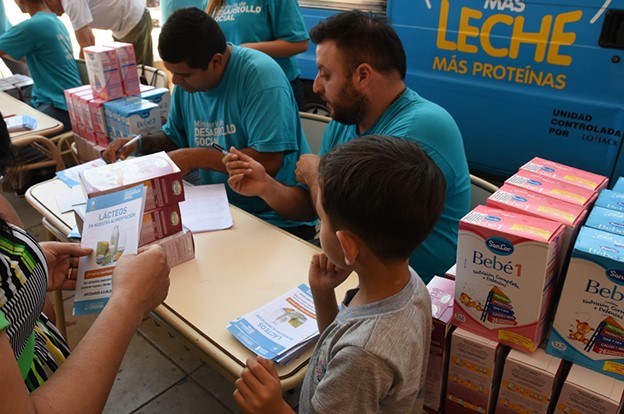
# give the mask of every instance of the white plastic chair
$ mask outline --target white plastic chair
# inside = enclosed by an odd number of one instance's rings
[[[320,150],[323,136],[325,129],[331,118],[325,116],[304,112],[300,112],[300,117],[303,130],[306,137],[312,153],[316,153]]]
[[[483,179],[472,174],[470,174],[471,190],[471,195],[470,210],[474,209],[477,205],[485,205],[488,197],[499,189],[497,186]]]
[[[162,87],[169,88],[169,81],[167,73],[164,71],[148,65],[138,64],[137,67],[139,78],[142,84],[146,85],[150,85],[158,88]]]

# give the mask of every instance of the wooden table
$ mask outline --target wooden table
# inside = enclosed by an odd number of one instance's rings
[[[63,129],[63,124],[59,121],[43,113],[5,92],[0,91],[0,111],[4,117],[11,115],[27,115],[31,116],[37,120],[36,128],[32,130],[14,132],[10,134],[11,138],[23,137],[24,136],[35,135],[52,136],[60,133]]]
[[[235,207],[231,207],[235,226],[227,230],[194,234],[195,258],[171,269],[171,284],[167,300],[153,312],[156,319],[163,321],[173,330],[195,346],[204,360],[233,382],[238,377],[246,360],[254,354],[236,340],[226,329],[228,322],[264,304],[301,283],[307,283],[307,274],[311,256],[320,249]],[[73,213],[59,213],[55,194],[68,188],[62,181],[55,179],[32,186],[26,193],[26,200],[44,216],[44,225],[58,234],[66,234],[75,223]],[[304,355],[287,365],[277,367],[284,389],[292,389],[302,382],[312,349],[311,347]],[[356,286],[357,278],[353,275],[336,290],[339,301],[347,289]]]

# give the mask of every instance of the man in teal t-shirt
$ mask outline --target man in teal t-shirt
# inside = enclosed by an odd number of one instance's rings
[[[174,88],[169,116],[161,134],[151,135],[141,140],[140,153],[166,150],[185,174],[193,169],[199,169],[202,184],[226,183],[228,178],[222,160],[223,154],[211,146],[215,143],[226,149],[234,147],[252,155],[260,161],[275,179],[287,185],[296,185],[295,166],[301,154],[311,152],[302,130],[294,98],[287,79],[273,60],[263,53],[226,43],[223,33],[216,22],[204,12],[194,7],[175,11],[162,28],[159,40],[159,51],[166,67],[172,74]],[[259,197],[246,197],[235,193],[226,185],[229,202],[273,224],[305,238],[314,236],[314,223],[285,219],[274,211]],[[117,140],[111,144],[103,155],[108,162],[118,158],[117,150],[126,140]],[[134,146],[121,152],[121,158],[135,150]]]
[[[8,30],[0,38],[0,54],[9,56],[20,61],[24,56],[34,83],[30,105],[62,122],[67,130],[71,128],[64,95],[64,90],[82,85],[73,55],[72,47],[69,35],[65,27],[55,14],[51,13],[43,0],[23,0],[18,3],[23,12],[30,14],[31,18],[22,22]]]
[[[332,119],[325,131],[320,156],[338,145],[362,136],[375,134],[402,138],[419,144],[443,172],[446,181],[445,202],[442,214],[427,238],[410,256],[410,264],[426,283],[435,275],[442,275],[455,263],[459,220],[468,212],[470,199],[469,172],[460,131],[450,114],[439,106],[421,97],[405,85],[406,57],[399,37],[383,18],[375,17],[356,11],[350,11],[335,15],[321,22],[310,31],[311,38],[316,44],[318,74],[313,88],[327,103]],[[246,156],[236,154],[240,161],[233,159],[226,164],[233,177],[244,170],[244,177],[230,184],[242,194],[259,196],[283,216],[292,217],[314,205],[318,190],[318,155],[304,155],[298,163],[296,172],[298,181],[309,188],[309,197],[302,197],[303,188],[295,186],[288,188],[278,185],[267,176],[259,173],[261,166]]]

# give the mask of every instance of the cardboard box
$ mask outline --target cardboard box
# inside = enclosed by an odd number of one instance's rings
[[[583,226],[580,232],[575,245],[547,345],[547,351],[551,354],[624,381],[624,237],[614,234]]]
[[[537,157],[536,157],[519,168],[526,170],[565,182],[583,187],[593,191],[598,191],[608,185],[608,178],[604,176],[596,174],[569,166]]]
[[[425,400],[424,404],[428,413],[443,413],[446,396],[446,387],[451,334],[453,327],[451,323],[453,310],[454,280],[434,276],[427,286],[430,293],[432,304],[432,331],[430,352],[425,385]]]
[[[106,101],[110,100],[117,99],[123,96],[123,90],[120,71],[118,64],[118,59],[114,48],[103,46],[88,46],[83,49],[89,79],[95,97],[102,99]]]
[[[525,170],[520,170],[504,182],[507,184],[517,186],[567,202],[589,209],[598,196],[596,192],[576,185],[567,183],[545,176]]]
[[[182,231],[182,224],[179,204],[176,203],[146,212],[143,216],[139,241],[139,247],[165,237]]]
[[[555,406],[554,414],[621,414],[624,407],[622,403],[624,388],[624,382],[600,374],[589,370],[577,365],[573,365],[564,383],[558,400]]]
[[[143,92],[139,95],[142,98],[158,105],[160,109],[161,113],[161,120],[163,124],[167,121],[168,116],[171,104],[171,99],[170,90],[167,88],[153,88],[153,89]]]
[[[619,177],[612,189],[612,191],[621,193],[624,192],[624,177]]]
[[[105,46],[114,48],[116,51],[117,62],[118,64],[123,91],[124,95],[132,95],[140,93],[140,84],[138,74],[134,46],[130,43],[118,42],[106,43]]]
[[[496,414],[547,414],[552,412],[551,407],[555,404],[569,365],[559,358],[550,355],[539,347],[534,354],[528,355],[512,349],[506,359],[500,387],[496,409]]]
[[[596,206],[611,209],[617,211],[624,212],[624,193],[620,193],[615,191],[605,189],[600,192],[596,201]]]
[[[455,264],[445,272],[445,277],[450,279],[455,280],[456,276],[456,273],[457,265]]]
[[[453,324],[477,334],[502,343],[524,352],[534,352],[541,341],[547,326],[551,300],[555,286],[564,227],[561,223],[484,206],[478,206],[460,221],[459,227],[454,314]]]
[[[494,413],[504,361],[509,349],[501,344],[478,335],[473,334],[463,329],[458,328],[452,333],[450,358],[448,371],[447,396],[445,412],[452,414],[490,414]]]
[[[171,204],[176,204],[184,200],[184,191],[180,169],[174,163],[164,151],[161,152],[133,158],[80,172],[80,177],[82,185],[88,198],[116,191],[143,183],[147,188],[145,211],[148,211]]]
[[[81,136],[74,131],[74,141],[76,145],[77,155],[79,163],[83,163],[97,159],[101,157],[101,152],[104,151],[105,147],[91,143]]]
[[[142,99],[137,96],[131,96],[113,101],[103,103],[108,134],[111,139],[124,138],[130,137],[139,134],[160,132],[162,126],[160,115],[160,109],[158,105],[146,100]]]
[[[567,265],[574,241],[587,215],[587,210],[583,207],[566,202],[520,187],[505,184],[497,191],[488,198],[486,205],[490,207],[498,208],[503,210],[520,213],[551,220],[564,224],[565,226],[560,256],[559,274],[563,270],[567,269]]]
[[[624,212],[596,206],[592,210],[585,224],[585,226],[612,233],[624,236]]]
[[[154,244],[159,244],[164,248],[167,256],[167,260],[170,267],[174,267],[194,258],[194,243],[191,231],[185,227],[182,231],[175,234],[156,241],[145,246],[150,246]]]

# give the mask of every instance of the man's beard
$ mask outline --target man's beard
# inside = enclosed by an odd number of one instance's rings
[[[344,124],[351,125],[360,123],[363,119],[369,107],[369,102],[366,96],[358,92],[353,87],[349,85],[342,90],[335,104],[332,104],[332,110],[331,117],[336,121]]]

